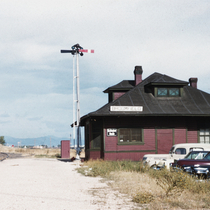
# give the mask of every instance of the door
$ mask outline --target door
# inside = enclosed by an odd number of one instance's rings
[[[173,130],[171,129],[157,129],[157,150],[158,154],[168,154],[173,144]]]

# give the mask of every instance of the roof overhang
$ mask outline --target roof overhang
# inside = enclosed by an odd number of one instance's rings
[[[121,92],[125,92],[130,90],[134,88],[132,87],[128,87],[130,88],[108,88],[102,92],[106,93],[120,91]]]
[[[159,114],[155,113],[151,114],[129,113],[124,113],[114,112],[116,113],[108,114],[96,114],[90,113],[86,115],[85,115],[80,119],[81,121],[81,125],[84,125],[84,121],[89,118],[100,117],[100,118],[109,117],[210,117],[210,114]]]
[[[153,82],[149,83],[145,85],[146,87],[151,86],[186,86],[190,83],[188,82],[177,83],[171,82]]]

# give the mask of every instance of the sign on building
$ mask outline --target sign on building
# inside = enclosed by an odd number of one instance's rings
[[[129,111],[133,112],[131,111],[135,112],[133,111],[137,112],[135,111],[139,112],[137,111],[142,112],[143,110],[143,106],[110,106],[110,111],[128,111],[131,112]]]
[[[109,128],[107,130],[107,136],[117,136],[117,129]]]

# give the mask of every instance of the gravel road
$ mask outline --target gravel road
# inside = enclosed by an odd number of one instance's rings
[[[134,209],[140,209],[129,199],[127,199],[125,195],[121,195],[116,191],[114,191],[105,183],[100,182],[101,178],[95,178],[83,176],[75,171],[75,168],[80,167],[80,162],[64,162],[53,159],[20,158],[17,159],[7,159],[1,162],[0,163],[0,209],[3,210],[79,210],[100,210],[111,209],[115,210],[119,209],[123,210]]]

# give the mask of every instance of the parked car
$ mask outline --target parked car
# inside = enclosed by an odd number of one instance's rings
[[[182,159],[191,151],[199,151],[210,150],[210,144],[196,143],[183,143],[181,144],[177,144],[173,145],[169,152],[169,154],[150,154],[144,155],[143,159],[143,163],[148,165],[149,167],[158,168],[165,167],[168,169],[170,168],[170,164],[175,162],[173,161],[176,160]]]
[[[171,167],[174,169],[181,169],[185,171],[186,172],[191,172],[191,166],[188,164],[189,160],[199,160],[204,158],[209,152],[210,151],[192,151],[190,152],[186,155],[184,159],[182,159],[174,161],[174,163],[171,163]]]
[[[188,159],[178,160],[176,164],[178,167],[191,174],[197,175],[200,176],[202,175],[203,176],[206,178],[208,178],[210,175],[209,170],[210,172],[210,153],[209,151],[203,159]]]

